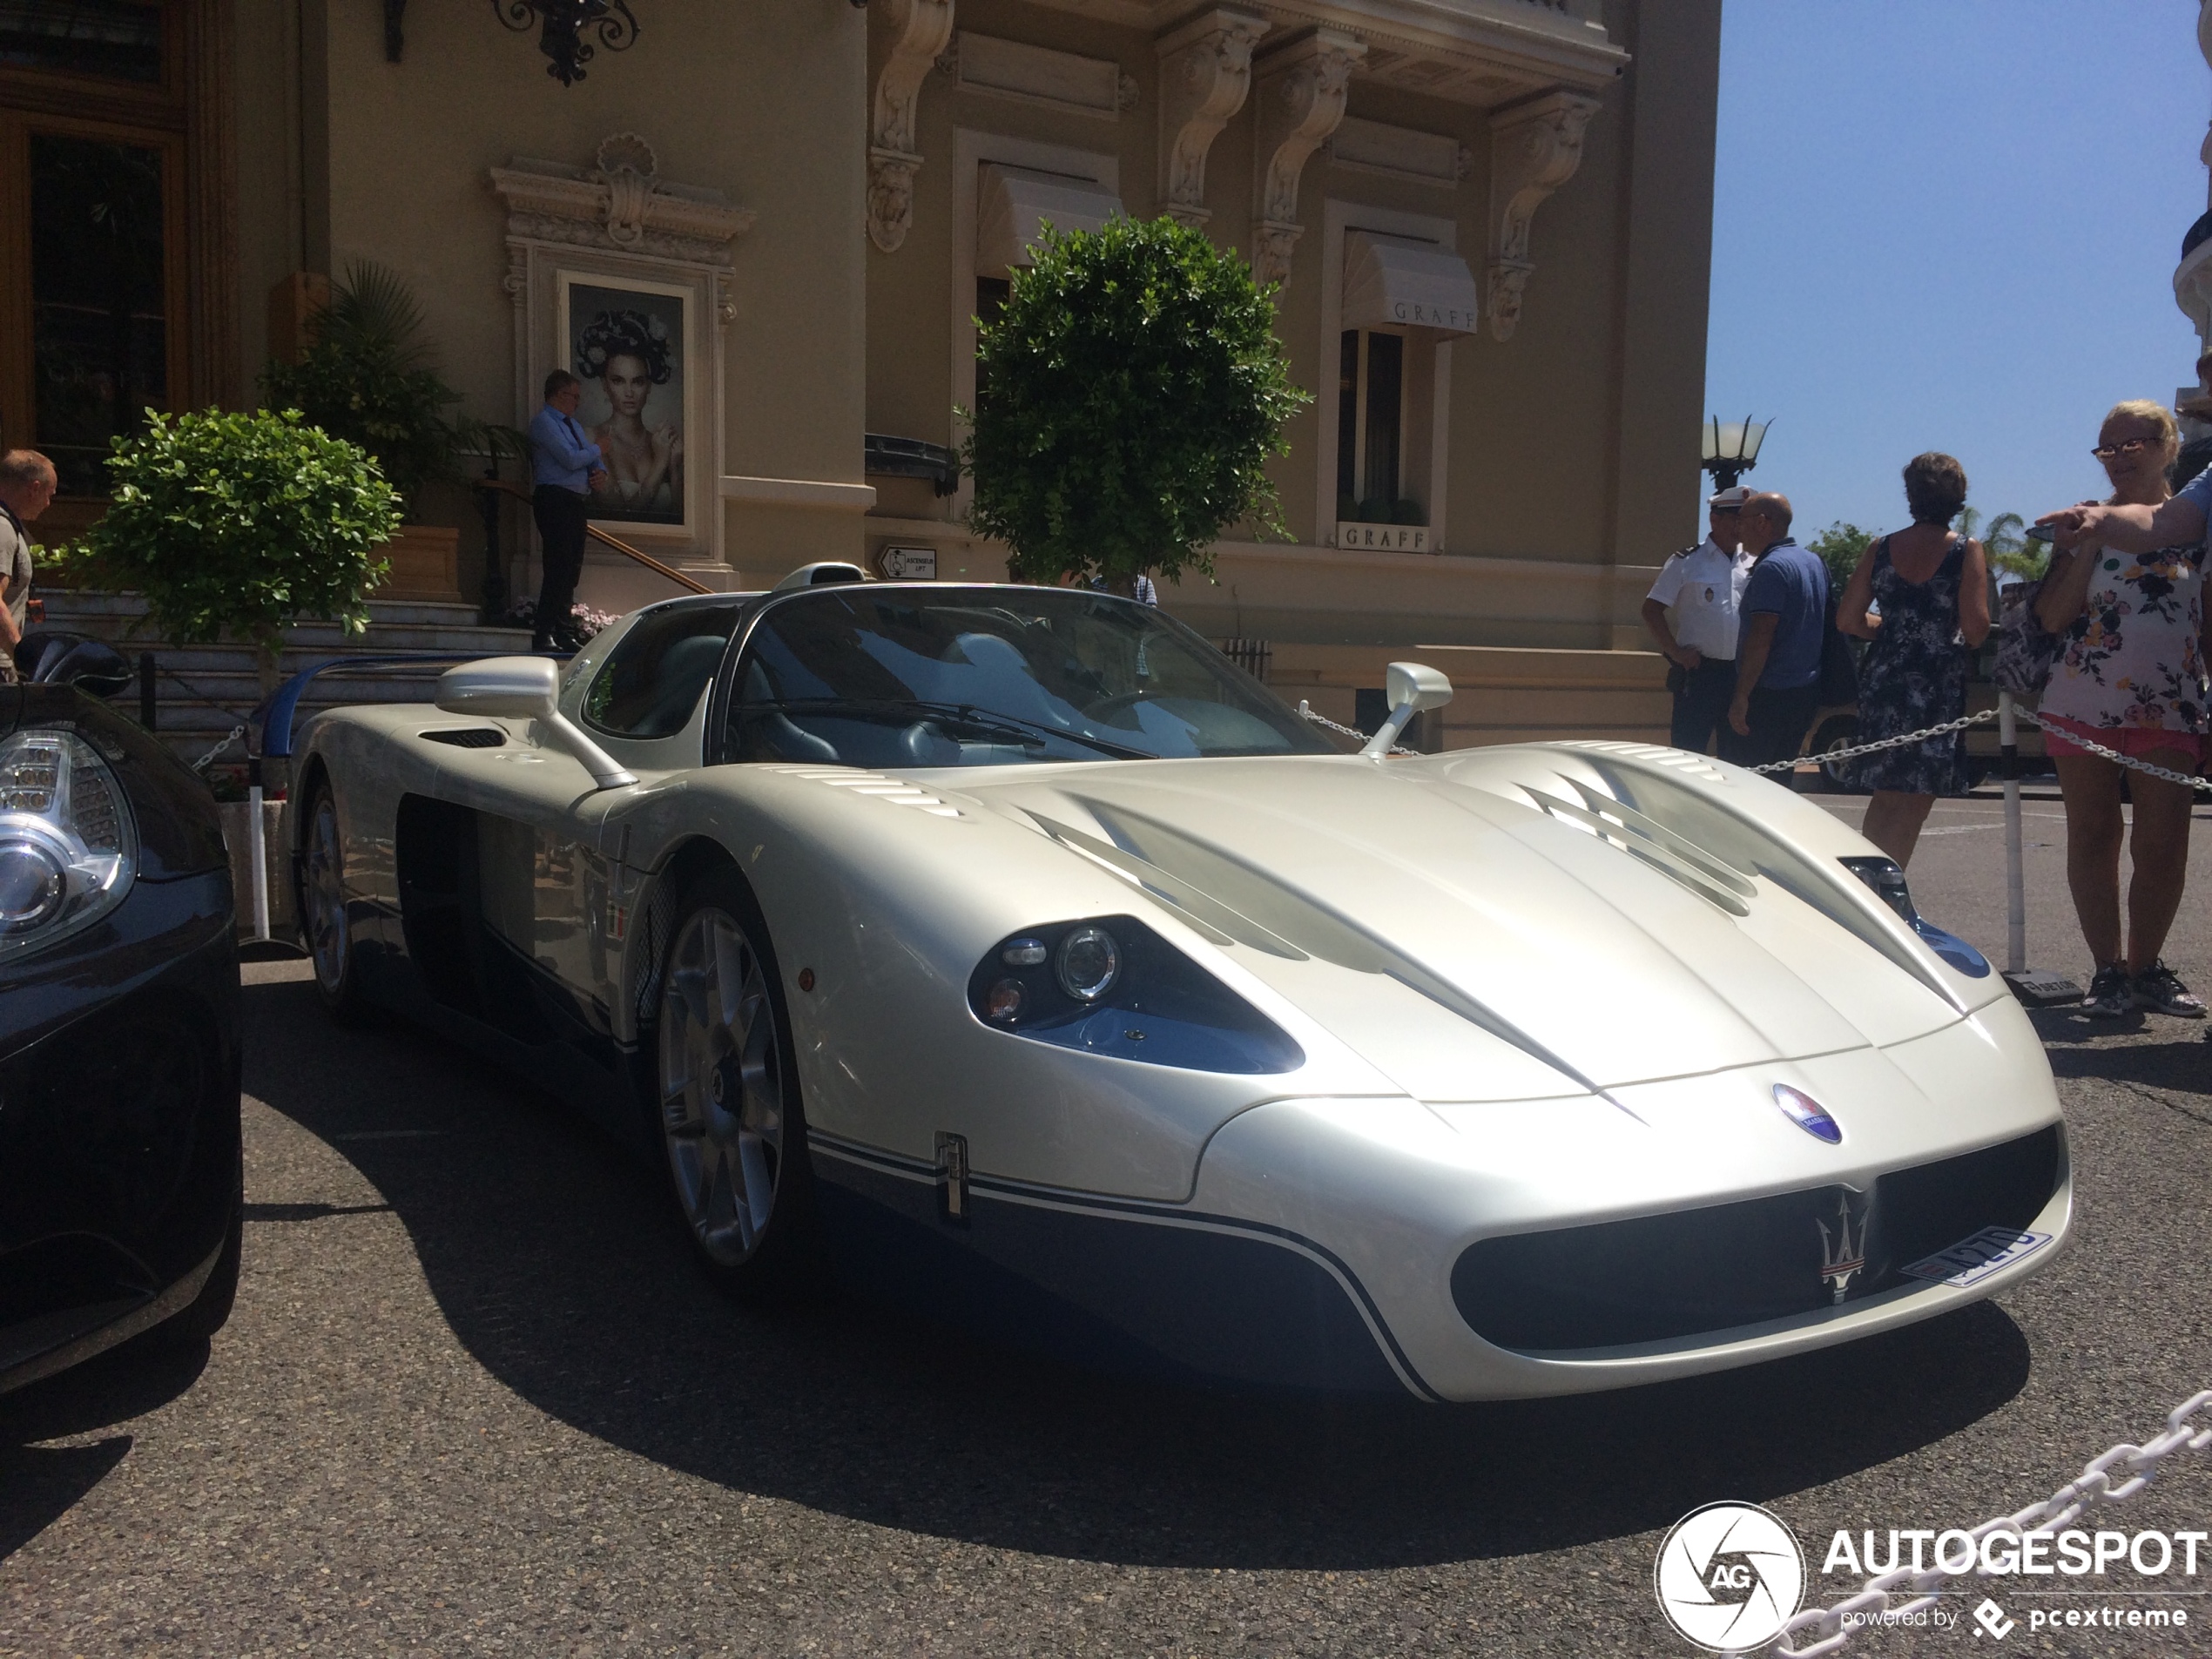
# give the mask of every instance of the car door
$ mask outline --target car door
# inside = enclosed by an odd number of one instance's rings
[[[636,873],[624,870],[624,835],[608,822],[628,792],[605,790],[562,800],[583,769],[563,755],[570,767],[543,771],[526,760],[509,763],[533,785],[519,802],[514,844],[499,855],[502,914],[495,921],[487,887],[487,921],[511,937],[527,927],[533,960],[577,1002],[578,1014],[603,1031],[618,1027],[610,1012],[619,999]],[[608,651],[581,657],[561,689],[562,711],[649,787],[700,765],[710,692],[739,612],[735,601],[696,599],[652,607],[632,619]]]

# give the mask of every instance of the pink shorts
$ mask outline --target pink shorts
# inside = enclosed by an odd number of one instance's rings
[[[2193,768],[2205,759],[2206,739],[2200,735],[2183,731],[2135,727],[2104,728],[2079,725],[2082,734],[2101,745],[2127,756],[2141,758],[2158,750],[2176,752],[2187,757]],[[2045,751],[2048,756],[2082,756],[2091,752],[2060,734],[2055,717],[2045,717],[2054,722],[2045,729]]]

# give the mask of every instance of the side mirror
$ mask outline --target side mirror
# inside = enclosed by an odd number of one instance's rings
[[[534,719],[547,730],[556,745],[581,762],[601,789],[633,785],[637,779],[559,711],[557,666],[542,657],[512,657],[482,659],[447,670],[439,679],[435,704],[442,711],[482,717]]]
[[[24,636],[13,655],[17,673],[23,679],[39,683],[71,685],[95,696],[112,697],[127,689],[137,677],[133,666],[110,645],[101,640],[70,632],[38,631]]]
[[[1445,705],[1452,700],[1454,691],[1448,678],[1439,671],[1423,664],[1401,662],[1387,665],[1386,688],[1391,715],[1361,750],[1363,755],[1379,759],[1386,757],[1413,716],[1426,709]]]

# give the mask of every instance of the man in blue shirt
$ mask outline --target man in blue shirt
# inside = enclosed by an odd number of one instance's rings
[[[1818,684],[1828,595],[1827,572],[1822,561],[1791,539],[1791,505],[1781,494],[1764,493],[1751,495],[1739,510],[1742,548],[1757,560],[1743,594],[1735,691],[1720,748],[1720,758],[1749,767],[1777,762],[1797,757],[1818,706]]]
[[[544,381],[543,405],[529,426],[533,476],[533,514],[543,547],[543,579],[536,604],[533,650],[546,651],[556,646],[556,629],[565,635],[582,566],[587,526],[589,494],[606,483],[601,448],[588,440],[575,417],[581,402],[581,383],[574,374],[556,368]]]

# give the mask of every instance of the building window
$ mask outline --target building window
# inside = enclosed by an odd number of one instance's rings
[[[171,394],[165,149],[158,147],[33,131],[28,136],[32,371],[32,443],[53,459],[65,496],[104,496],[111,439],[138,429],[148,408],[166,408]]]
[[[1339,521],[1420,525],[1426,522],[1419,505],[1405,490],[1406,342],[1401,335],[1386,331],[1344,330],[1340,341],[1337,469]]]
[[[71,76],[158,85],[163,80],[164,20],[160,5],[121,0],[0,0],[0,66],[52,72]]]
[[[980,347],[980,331],[995,323],[1010,299],[1011,281],[1009,278],[980,277],[976,280],[975,307],[974,315],[978,327]],[[987,374],[979,355],[975,374],[975,408],[981,408],[987,391]]]

